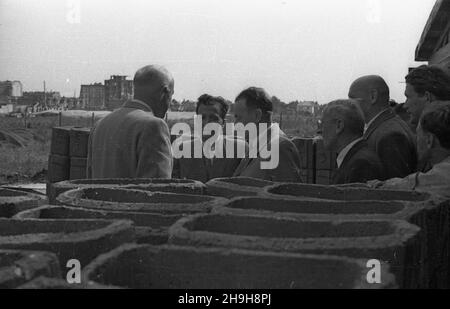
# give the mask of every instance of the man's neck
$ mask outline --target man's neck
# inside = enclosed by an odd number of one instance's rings
[[[135,100],[139,101],[143,103],[148,107],[153,110],[152,105],[149,101],[150,100],[141,99],[143,98],[134,97],[134,101]]]
[[[370,111],[366,120],[366,124],[370,123],[371,121],[375,120],[376,117],[381,113],[389,107],[387,106],[383,107],[379,107]]]

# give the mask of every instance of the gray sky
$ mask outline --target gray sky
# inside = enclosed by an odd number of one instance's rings
[[[403,103],[404,79],[408,67],[414,65],[414,51],[435,0],[38,0],[0,0],[0,80],[21,80],[25,91],[41,90],[44,79],[48,88],[72,96],[75,89],[78,97],[80,84],[100,82],[114,74],[133,75],[140,66],[155,63],[165,65],[175,76],[175,99],[195,99],[203,93],[223,96],[232,100],[244,87],[261,86],[284,101],[301,100],[318,100],[321,104],[339,98],[346,98],[349,84],[360,75],[381,74],[390,86],[393,99]]]

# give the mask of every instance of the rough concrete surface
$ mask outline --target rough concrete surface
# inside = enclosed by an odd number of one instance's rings
[[[67,191],[58,196],[57,200],[60,204],[75,207],[80,207],[90,209],[111,210],[120,211],[171,214],[182,214],[205,213],[209,212],[214,207],[225,204],[228,200],[218,197],[195,195],[179,194],[163,192],[151,192],[147,191],[117,188],[87,188]]]
[[[87,209],[76,207],[47,205],[19,213],[12,218],[17,219],[90,219],[119,220],[124,219],[134,221],[135,229],[136,242],[141,243],[158,244],[167,243],[168,235],[167,228],[176,222],[183,215],[169,215],[154,213],[124,212],[118,211],[96,210]]]
[[[121,220],[71,220],[67,219],[63,220],[32,220],[0,219],[0,249],[6,249],[44,251],[54,252],[58,257],[62,269],[65,269],[67,261],[74,259],[78,259],[83,267],[100,254],[108,251],[124,243],[133,242],[135,238],[133,225],[131,221]]]
[[[377,259],[390,265],[392,272],[396,275],[398,284],[403,287],[426,287],[426,277],[421,273],[426,263],[424,250],[421,245],[424,241],[420,228],[401,220],[360,220],[356,221],[348,220],[300,220],[281,218],[211,214],[209,215],[196,215],[182,218],[169,229],[169,243],[179,245],[236,248],[252,250],[259,250],[347,256],[369,260]]]
[[[367,269],[364,261],[342,257],[307,255],[287,253],[264,252],[235,249],[213,248],[200,248],[173,246],[125,245],[110,252],[100,256],[84,269],[84,281],[91,281],[104,285],[109,285],[130,288],[142,288],[209,289],[217,288],[222,289],[293,289],[330,288],[334,289],[343,288],[389,288],[395,286],[395,279],[387,269],[382,269],[382,284],[368,285],[366,279]]]
[[[9,218],[13,216],[19,212],[29,209],[37,207],[45,203],[46,198],[37,194],[29,193],[17,190],[8,189],[0,188],[0,218]]]
[[[42,276],[61,278],[60,266],[57,258],[55,254],[47,252],[21,251],[12,250],[0,250],[0,289],[9,288],[15,288],[37,277]]]
[[[200,182],[192,180],[170,179],[158,179],[86,179],[69,181],[65,181],[49,184],[47,191],[47,196],[48,194],[50,204],[55,204],[57,196],[69,190],[86,188],[109,187],[117,187],[133,189],[138,189],[148,191],[155,191],[175,193],[201,195],[205,193],[206,186]]]
[[[219,196],[227,198],[232,198],[240,196],[253,196],[257,195],[262,192],[263,188],[276,184],[274,182],[251,178],[243,177],[234,177],[232,178],[219,178],[211,180],[206,183],[207,193],[208,195]]]

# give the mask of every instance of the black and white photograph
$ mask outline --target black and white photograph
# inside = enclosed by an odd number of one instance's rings
[[[450,289],[450,0],[0,0],[0,289],[153,290],[163,305],[257,305],[271,308],[287,297],[301,297],[298,290],[413,290]]]

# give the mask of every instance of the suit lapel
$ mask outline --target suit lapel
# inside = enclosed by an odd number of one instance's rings
[[[368,143],[364,140],[360,140],[350,149],[344,158],[341,164],[340,168],[337,169],[333,172],[332,179],[333,184],[341,183],[346,180],[345,179],[347,170],[346,164],[347,165],[356,153]],[[344,180],[340,179],[344,177]]]
[[[342,162],[341,167],[341,168],[345,169],[345,165],[349,162],[356,153],[367,144],[365,140],[360,140],[349,150]]]
[[[364,135],[364,139],[366,139],[367,140],[380,125],[386,121],[396,116],[394,112],[389,108],[379,115],[370,125],[367,129]]]

